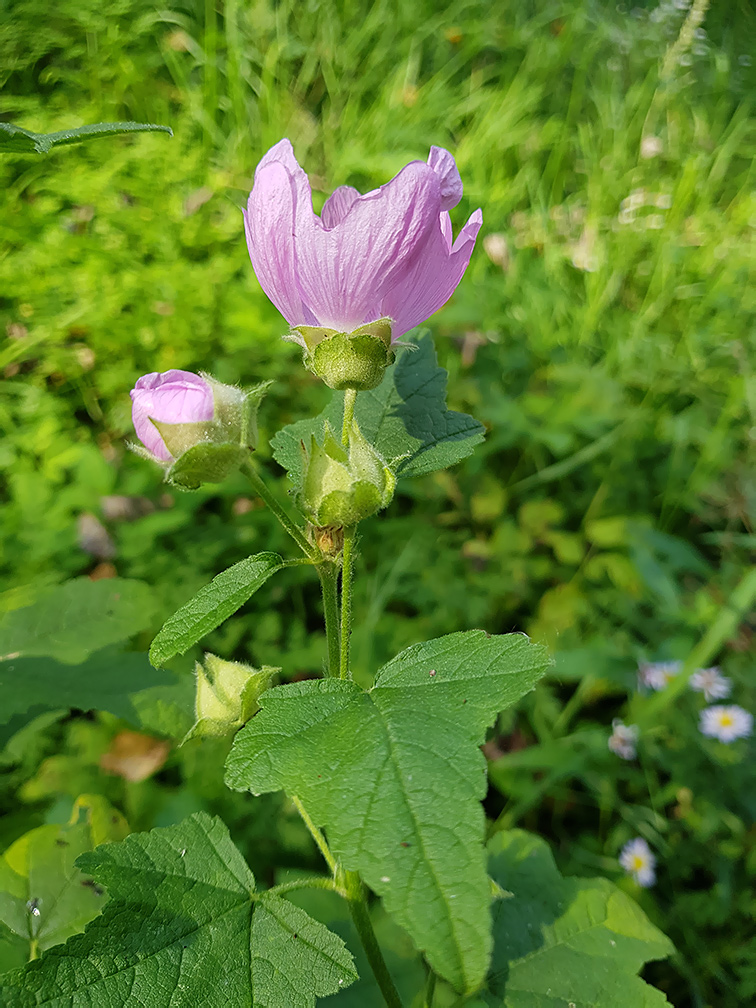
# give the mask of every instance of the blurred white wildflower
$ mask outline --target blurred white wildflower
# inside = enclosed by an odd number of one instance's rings
[[[585,225],[579,240],[572,248],[572,263],[575,268],[588,272],[595,272],[600,264],[599,248],[597,238],[597,228],[593,225]]]
[[[624,198],[621,202],[620,206],[622,210],[631,210],[640,208],[644,206],[646,202],[646,193],[643,188],[633,190],[626,198]]]
[[[622,868],[631,875],[641,887],[650,887],[656,882],[655,868],[656,860],[645,839],[641,838],[635,838],[624,845],[619,857],[619,862]]]
[[[666,193],[661,193],[656,196],[656,206],[661,209],[669,209],[672,204],[672,198],[670,194]]]
[[[625,760],[635,759],[636,754],[636,744],[639,733],[639,729],[637,725],[626,725],[618,719],[614,719],[612,723],[612,733],[608,740],[608,749]]]
[[[650,214],[646,220],[646,227],[650,229],[662,229],[664,226],[664,217],[660,214]]]
[[[722,699],[728,696],[731,690],[731,681],[723,675],[718,667],[712,667],[705,669],[699,669],[689,678],[689,685],[694,691],[702,692],[707,703],[717,699]]]
[[[651,159],[661,154],[663,149],[662,141],[659,137],[653,136],[647,136],[642,138],[640,149],[640,154],[643,159]]]
[[[671,662],[641,663],[638,670],[639,685],[656,691],[664,690],[672,679],[678,675],[682,667],[682,662],[678,661],[669,661]]]
[[[753,717],[751,713],[736,705],[716,705],[705,709],[701,712],[699,728],[705,736],[715,738],[724,743],[729,743],[739,738],[744,738],[752,735],[753,725]]]
[[[483,238],[483,248],[490,261],[504,270],[508,267],[510,259],[509,247],[505,236],[500,233],[490,233]]]

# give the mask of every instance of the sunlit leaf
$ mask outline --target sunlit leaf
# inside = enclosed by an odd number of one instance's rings
[[[380,670],[373,688],[367,692],[350,682],[329,680],[307,681],[269,690],[261,696],[261,710],[237,736],[226,767],[229,786],[259,794],[280,789],[298,796],[317,824],[326,827],[331,847],[346,868],[358,870],[427,957],[435,970],[460,990],[474,990],[485,976],[490,948],[489,886],[483,849],[484,816],[479,802],[486,790],[486,764],[479,747],[497,712],[518,700],[543,675],[549,663],[545,650],[521,635],[490,636],[481,631],[454,634],[407,649]]]

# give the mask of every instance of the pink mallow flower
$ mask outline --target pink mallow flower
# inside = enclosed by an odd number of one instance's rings
[[[444,149],[432,146],[427,162],[411,161],[390,182],[364,195],[348,185],[337,188],[325,202],[320,216],[314,214],[309,179],[295,158],[290,140],[284,138],[265,154],[258,165],[244,218],[249,255],[260,285],[291,327],[316,326],[346,333],[380,319],[390,318],[392,343],[436,312],[451,296],[466,270],[483,217],[479,208],[471,215],[454,242],[449,210],[458,204],[464,188],[453,157]]]
[[[214,399],[210,384],[198,375],[185,371],[173,369],[162,373],[151,373],[140,377],[130,394],[132,401],[132,417],[136,435],[147,450],[157,459],[164,462],[172,462],[173,458],[152,420],[164,423],[177,424],[207,421],[214,419]]]

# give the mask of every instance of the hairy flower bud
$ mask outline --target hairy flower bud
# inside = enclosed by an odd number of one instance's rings
[[[364,438],[356,422],[352,421],[349,431],[349,441],[346,447],[337,442],[327,423],[322,445],[312,437],[308,448],[303,444],[304,461],[302,485],[297,495],[297,503],[315,527],[350,527],[386,506],[392,498],[396,479],[375,450]]]
[[[198,662],[195,667],[196,683],[196,699],[195,704],[196,722],[183,741],[198,737],[227,734],[237,729],[247,722],[259,708],[258,700],[262,692],[269,687],[272,678],[280,669],[266,666],[259,670],[245,664],[223,660],[208,652],[205,656],[204,665]]]
[[[134,449],[164,466],[167,481],[181,489],[195,489],[205,482],[220,482],[243,461],[246,452],[257,447],[257,409],[270,381],[247,391],[221,383],[206,374],[197,375],[179,370],[171,370],[163,373],[151,373],[139,379],[131,393],[133,423],[144,449]]]

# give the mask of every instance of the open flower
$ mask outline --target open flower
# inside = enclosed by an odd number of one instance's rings
[[[619,857],[619,862],[622,868],[631,875],[640,886],[647,887],[654,885],[656,878],[655,870],[656,859],[644,838],[635,838],[624,845]]]
[[[208,381],[197,375],[189,372],[174,369],[161,373],[150,373],[139,378],[130,394],[132,401],[132,419],[137,436],[145,448],[157,459],[164,462],[171,462],[173,457],[153,421],[172,424],[194,423],[213,420],[214,402],[212,389]]]
[[[700,717],[700,730],[705,736],[715,738],[724,743],[729,743],[737,739],[751,736],[753,729],[753,714],[736,705],[715,705],[702,710]]]
[[[682,667],[682,661],[670,661],[668,662],[640,663],[638,673],[639,685],[657,691],[663,690],[679,673]]]
[[[732,681],[723,675],[718,667],[711,667],[706,669],[699,669],[689,678],[689,684],[692,689],[698,692],[702,692],[707,703],[717,699],[722,699],[730,695]]]
[[[468,264],[482,220],[481,210],[474,211],[454,242],[449,212],[462,197],[462,183],[452,154],[432,146],[427,162],[411,161],[388,183],[364,195],[348,185],[337,188],[326,201],[319,217],[313,212],[310,186],[307,176],[296,160],[289,139],[283,139],[265,154],[256,168],[254,184],[244,216],[246,237],[253,268],[264,291],[292,327],[317,327],[344,334],[379,320],[390,320],[391,343],[430,316],[448,300],[460,281]],[[304,345],[302,335],[294,337]]]
[[[626,725],[616,718],[612,724],[612,733],[608,740],[608,749],[623,759],[628,760],[634,759],[636,755],[636,744],[639,733],[639,729],[637,725]]]

